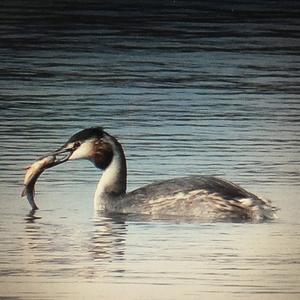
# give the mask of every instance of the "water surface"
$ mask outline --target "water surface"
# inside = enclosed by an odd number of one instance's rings
[[[107,2],[89,1],[61,1],[42,4],[38,2],[5,1],[0,4],[0,110],[0,166],[1,213],[0,224],[0,296],[6,299],[182,299],[240,299],[298,299],[300,291],[299,152],[300,144],[299,127],[300,113],[299,90],[300,76],[299,9],[293,2],[259,1],[244,2],[204,1],[150,1]],[[185,175],[206,174],[224,177],[241,185],[252,192],[270,199],[280,208],[278,221],[262,224],[199,223],[186,220],[152,220],[135,216],[104,216],[93,211],[93,194],[101,172],[85,161],[67,163],[44,173],[37,184],[37,203],[41,209],[34,214],[30,213],[28,203],[20,198],[25,167],[38,157],[60,146],[77,130],[101,124],[124,145],[128,163],[128,190],[159,180]]]

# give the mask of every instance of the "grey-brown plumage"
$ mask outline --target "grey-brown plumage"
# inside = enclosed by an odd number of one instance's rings
[[[116,201],[112,199],[108,200],[106,206],[107,210],[125,213],[135,213],[152,215],[156,217],[173,216],[195,218],[207,221],[261,221],[274,218],[276,209],[271,206],[269,202],[260,198],[237,185],[223,179],[210,176],[204,176],[198,175],[196,176],[176,178],[151,184],[128,193],[120,199]]]

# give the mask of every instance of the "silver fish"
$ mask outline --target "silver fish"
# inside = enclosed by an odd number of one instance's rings
[[[22,197],[27,196],[28,201],[30,204],[33,210],[39,209],[38,208],[34,200],[35,189],[34,189],[36,181],[45,169],[55,166],[57,164],[55,155],[50,155],[45,157],[38,160],[31,165],[24,169],[28,170],[27,171],[25,175],[24,182],[24,188],[21,195]]]

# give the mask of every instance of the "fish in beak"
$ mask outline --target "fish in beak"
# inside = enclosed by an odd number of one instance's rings
[[[27,171],[24,178],[24,188],[21,195],[22,197],[26,196],[28,201],[32,208],[34,210],[38,209],[34,199],[35,191],[35,185],[39,177],[45,170],[53,167],[68,161],[71,156],[76,148],[74,145],[71,147],[67,147],[65,144],[64,146],[53,152],[41,157],[29,166],[25,168]],[[60,158],[58,157],[63,156]]]

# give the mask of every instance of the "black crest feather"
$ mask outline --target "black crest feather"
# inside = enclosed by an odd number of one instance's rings
[[[99,138],[103,137],[104,132],[102,127],[92,127],[90,128],[84,129],[78,132],[69,138],[68,143],[74,142],[77,141],[81,141],[93,138]]]

